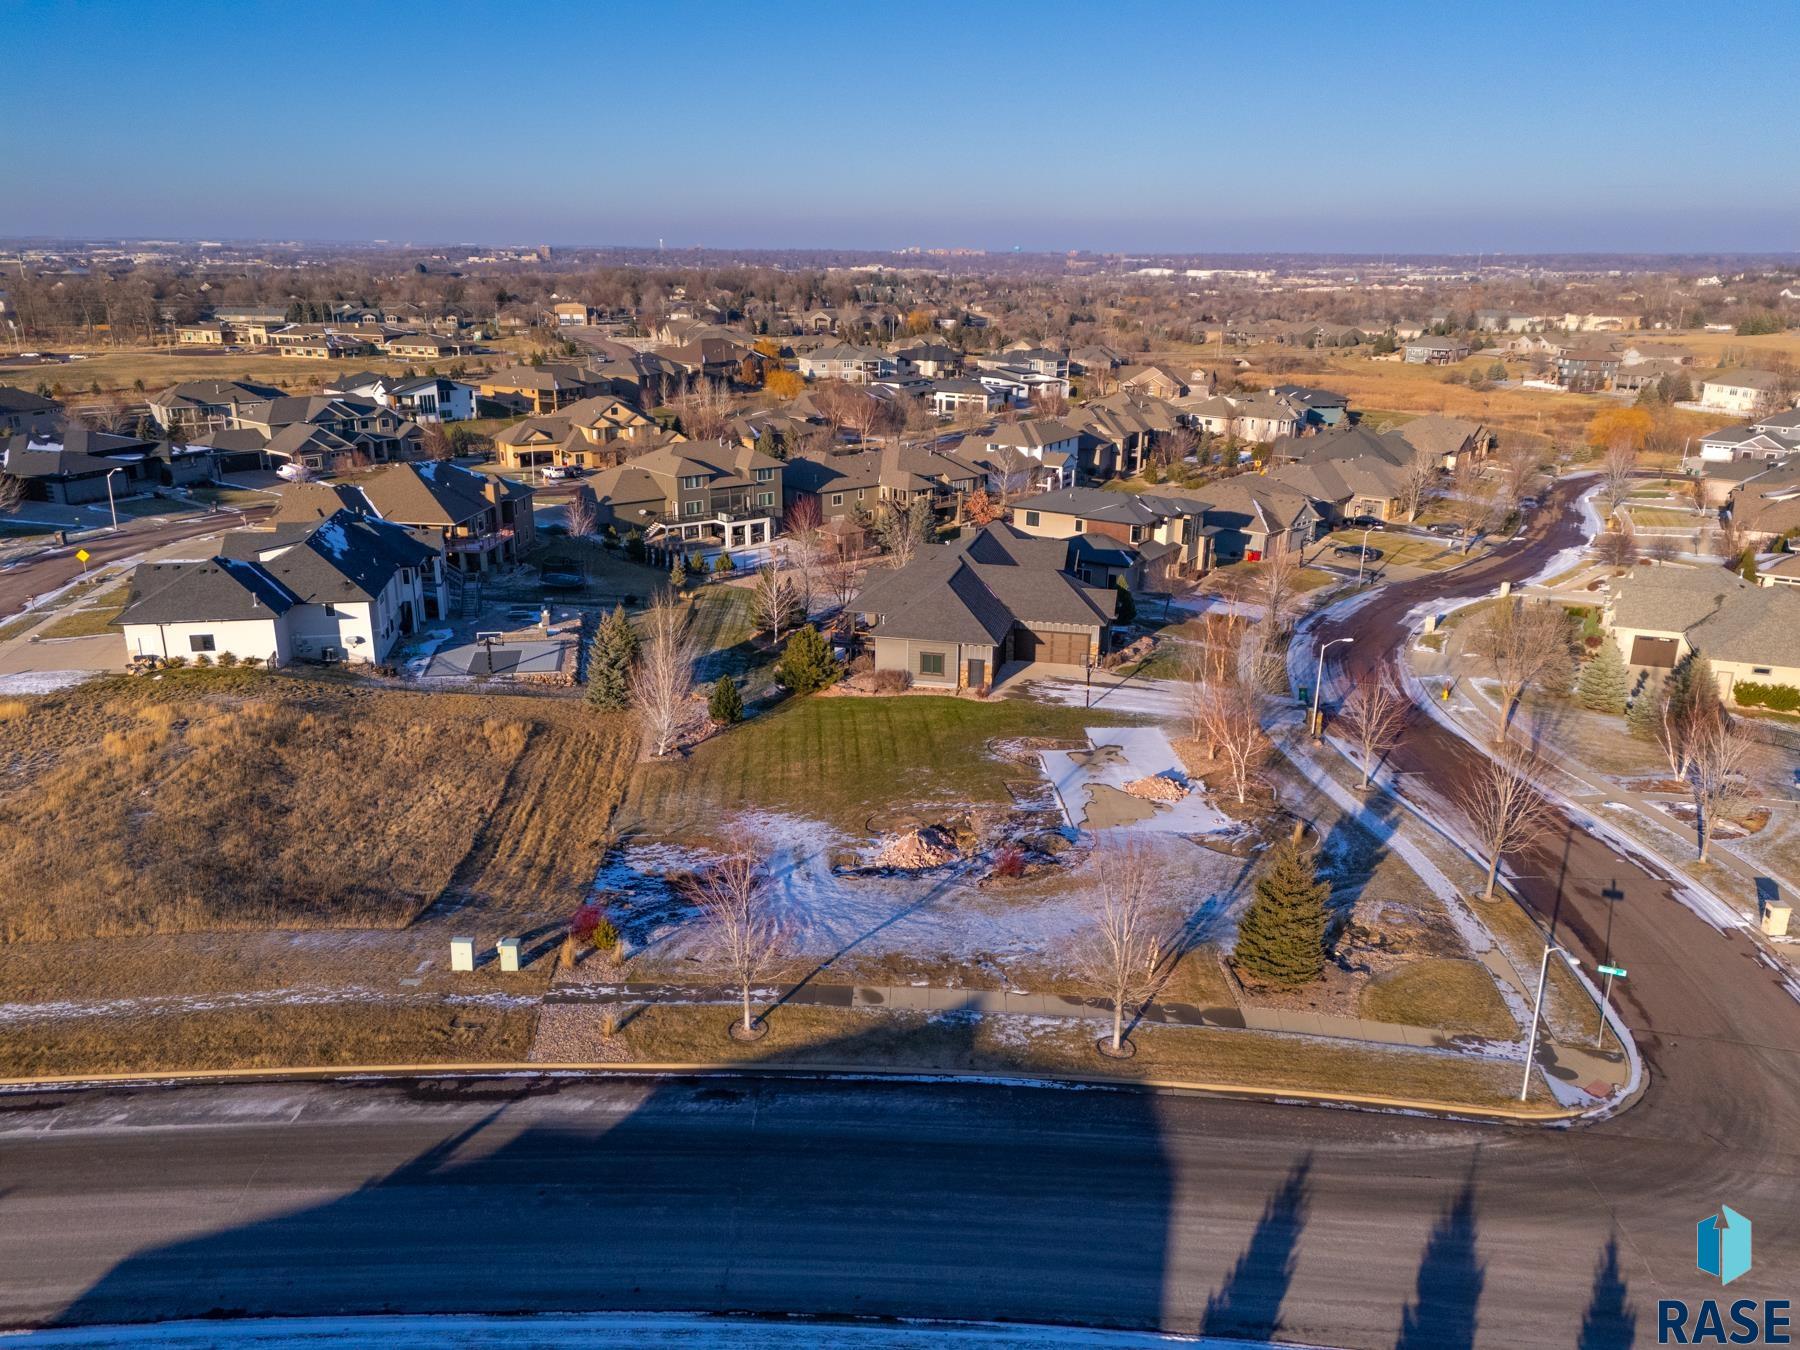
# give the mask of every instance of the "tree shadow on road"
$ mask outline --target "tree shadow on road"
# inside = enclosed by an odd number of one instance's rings
[[[1478,1309],[1485,1282],[1485,1268],[1477,1250],[1478,1218],[1473,1164],[1461,1188],[1446,1206],[1428,1238],[1418,1269],[1414,1300],[1405,1308],[1396,1350],[1466,1350],[1473,1347],[1479,1322]]]
[[[1577,1343],[1578,1350],[1628,1350],[1636,1341],[1637,1311],[1628,1298],[1628,1284],[1620,1272],[1617,1234],[1608,1240],[1597,1264],[1589,1304],[1584,1314]]]
[[[1199,1328],[1200,1335],[1263,1340],[1273,1338],[1281,1329],[1281,1310],[1296,1269],[1298,1241],[1309,1217],[1311,1153],[1294,1165],[1280,1187],[1269,1198],[1249,1242],[1217,1292],[1208,1297]]]

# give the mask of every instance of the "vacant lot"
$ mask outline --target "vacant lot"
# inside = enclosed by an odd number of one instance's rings
[[[643,765],[621,815],[621,827],[663,836],[715,823],[722,813],[751,807],[796,813],[859,831],[871,813],[927,804],[1004,804],[1010,800],[1005,780],[1035,776],[986,753],[988,740],[1026,736],[1081,737],[1085,727],[1116,724],[1120,719],[1093,710],[1051,708],[1019,699],[988,702],[911,694],[886,698],[817,696],[793,699],[766,714],[702,743],[685,762]]]
[[[32,700],[0,722],[0,759],[10,828],[0,840],[0,941],[232,929],[403,926],[447,892],[499,895],[581,885],[599,856],[634,748],[622,719],[597,718],[578,705],[515,697],[416,694],[375,688],[353,679],[311,680],[237,670],[183,672],[157,680],[117,678]]]

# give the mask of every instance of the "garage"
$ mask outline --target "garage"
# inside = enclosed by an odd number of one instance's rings
[[[1676,663],[1679,639],[1653,637],[1640,635],[1634,638],[1630,658],[1630,665],[1668,669],[1672,669]]]
[[[1089,651],[1090,639],[1087,633],[1043,630],[1022,626],[1013,631],[1013,650],[1015,659],[1021,661],[1081,666]]]

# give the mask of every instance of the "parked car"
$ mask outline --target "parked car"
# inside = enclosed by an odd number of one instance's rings
[[[1465,532],[1461,525],[1451,522],[1439,522],[1428,527],[1430,533],[1444,537],[1459,537]]]
[[[1343,545],[1336,547],[1333,551],[1335,556],[1349,558],[1358,558],[1368,561],[1376,561],[1385,556],[1383,550],[1372,546],[1354,545]]]
[[[1380,519],[1366,514],[1349,518],[1345,522],[1346,526],[1350,528],[1380,531],[1385,529],[1386,523]]]
[[[573,479],[581,476],[581,470],[575,466],[550,466],[542,469],[542,477],[546,480],[554,480]]]
[[[1520,499],[1519,506],[1520,512],[1527,512],[1537,510],[1541,504],[1539,499],[1534,496],[1527,496]]]

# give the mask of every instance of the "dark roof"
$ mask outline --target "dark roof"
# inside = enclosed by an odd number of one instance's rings
[[[12,386],[0,385],[0,413],[13,414],[37,414],[57,411],[60,406],[51,400]]]
[[[1013,502],[1014,509],[1042,511],[1073,515],[1086,519],[1140,525],[1155,524],[1159,518],[1158,513],[1134,495],[1088,487],[1074,487],[1044,493]]]
[[[316,523],[287,522],[270,531],[236,531],[226,536],[221,550],[226,557],[254,563],[306,603],[353,602],[377,597],[402,567],[425,567],[437,551],[413,536],[405,527],[343,509]]]
[[[301,601],[255,563],[220,556],[201,561],[140,564],[132,575],[128,600],[117,619],[117,624],[187,623],[276,618]]]

